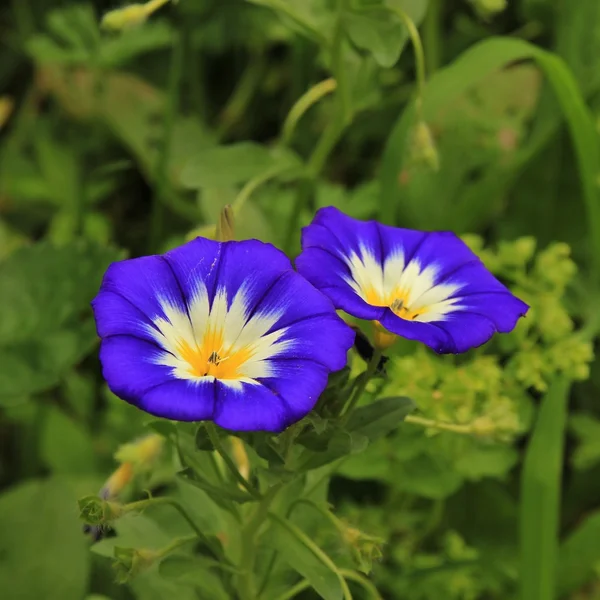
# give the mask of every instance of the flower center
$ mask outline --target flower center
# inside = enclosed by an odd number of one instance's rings
[[[408,320],[412,320],[428,311],[428,307],[421,307],[417,309],[411,309],[408,303],[408,292],[401,289],[395,289],[392,293],[385,297],[372,287],[364,291],[365,301],[373,306],[387,306],[399,317]]]
[[[238,379],[242,377],[241,368],[254,354],[251,347],[242,348],[236,351],[230,348],[224,349],[223,335],[207,335],[201,344],[191,345],[186,340],[180,340],[178,344],[178,351],[181,359],[189,366],[188,370],[189,374],[195,377],[203,377],[208,376],[223,380]]]
[[[423,307],[419,309],[411,310],[406,304],[405,296],[394,299],[391,303],[389,307],[396,315],[404,319],[413,320],[420,315],[427,312],[427,308]]]

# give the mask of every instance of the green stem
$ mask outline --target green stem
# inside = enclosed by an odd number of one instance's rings
[[[164,214],[164,206],[170,199],[169,191],[168,170],[172,139],[172,134],[180,103],[180,84],[184,73],[185,46],[183,38],[180,34],[176,32],[171,53],[168,87],[162,144],[158,156],[155,173],[155,195],[153,202],[150,226],[149,247],[151,252],[156,250],[161,237]]]
[[[282,245],[284,250],[288,255],[292,254],[297,233],[297,225],[304,206],[308,205],[314,193],[314,183],[312,180],[302,179],[299,184],[288,221]]]
[[[325,96],[335,91],[338,82],[333,78],[329,78],[314,85],[304,94],[297,100],[290,110],[284,122],[282,129],[282,140],[285,145],[289,145],[295,131],[296,126],[303,115],[315,104]]]
[[[424,52],[426,60],[427,69],[430,76],[439,68],[441,61],[441,51],[442,33],[441,29],[442,9],[442,4],[441,0],[429,0],[427,11],[423,25],[423,43],[425,50]]]
[[[164,548],[158,552],[159,556],[158,558],[162,558],[166,556],[175,550],[184,545],[197,541],[197,536],[185,536],[187,537],[176,538]]]
[[[416,64],[417,86],[417,94],[416,105],[417,115],[422,119],[422,106],[426,81],[425,56],[420,36],[417,28],[412,20],[402,9],[395,7],[390,7],[390,10],[394,12],[402,21],[407,29],[414,51]]]
[[[276,600],[289,600],[303,591],[311,587],[310,583],[306,580],[303,580],[276,598]]]
[[[256,190],[258,188],[272,179],[285,172],[290,170],[290,165],[280,165],[270,169],[248,181],[242,188],[236,197],[232,205],[232,206],[237,216],[245,203]]]
[[[265,67],[265,59],[262,53],[253,56],[241,77],[238,84],[220,115],[220,125],[218,129],[218,137],[221,139],[227,135],[231,129],[240,119],[246,111],[263,78]]]
[[[344,600],[352,600],[352,596],[345,580],[335,564],[326,553],[322,550],[300,529],[292,523],[276,514],[269,512],[268,517],[276,522],[283,527],[305,546],[328,568],[337,576],[343,592]]]
[[[242,476],[234,462],[224,448],[219,437],[213,422],[206,422],[204,425],[211,441],[217,451],[238,483],[252,495],[255,499],[261,499],[262,497],[258,491]]]
[[[240,575],[238,590],[241,600],[255,600],[258,596],[255,590],[254,568],[256,553],[256,539],[260,528],[263,524],[269,514],[270,507],[277,494],[284,485],[280,482],[272,487],[265,493],[254,514],[247,524],[242,533],[242,543],[240,565],[241,577]]]
[[[476,433],[476,430],[472,423],[460,424],[437,421],[413,415],[407,415],[404,420],[404,422],[420,426],[425,428],[429,428],[466,435],[472,435]]]
[[[340,569],[340,572],[344,578],[355,582],[362,586],[363,588],[369,595],[373,600],[382,600],[382,598],[378,591],[372,582],[371,582],[365,577],[354,571],[347,569]]]
[[[344,418],[347,418],[360,399],[364,392],[368,383],[376,372],[378,366],[382,356],[382,351],[375,349],[366,369],[356,387],[355,391],[350,400],[344,413]]]
[[[342,536],[346,534],[346,529],[342,522],[332,513],[313,501],[306,498],[301,498],[294,501],[290,506],[287,512],[287,518],[289,518],[296,506],[303,504],[312,508],[318,512],[331,523],[334,527]]]

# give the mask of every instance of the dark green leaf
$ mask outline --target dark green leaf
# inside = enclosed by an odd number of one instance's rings
[[[216,485],[212,484],[189,469],[178,474],[178,476],[193,485],[205,491],[211,498],[217,502],[222,502],[223,500],[232,501],[241,504],[256,501],[254,497],[240,489],[230,485]]]
[[[340,429],[333,430],[326,449],[322,451],[318,451],[314,452],[307,449],[301,454],[299,461],[301,471],[306,471],[318,468],[345,456],[362,452],[368,446],[369,438],[360,432],[352,432]]]
[[[272,544],[283,560],[293,569],[309,581],[311,585],[324,600],[342,600],[342,590],[337,575],[320,561],[313,552],[309,549],[286,529],[276,521],[272,521],[273,525],[273,534],[268,538],[268,543]]]
[[[595,512],[586,518],[565,541],[560,548],[558,563],[558,588],[561,595],[574,592],[582,586],[597,577],[597,569],[600,564],[600,512]]]
[[[347,429],[354,433],[358,433],[367,437],[371,442],[386,435],[395,429],[415,407],[414,403],[411,399],[404,397],[392,397],[382,399],[365,406],[360,407],[354,410],[350,416],[347,425]]]
[[[220,577],[214,572],[214,568],[219,566],[218,562],[201,557],[194,557],[179,555],[173,555],[164,559],[159,566],[159,572],[161,576],[168,580],[170,580],[193,587],[201,600],[228,600],[230,597],[224,588]]]

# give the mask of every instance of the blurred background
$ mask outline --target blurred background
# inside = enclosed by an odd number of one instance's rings
[[[407,341],[391,351],[384,393],[411,396],[432,427],[403,426],[401,431],[344,463],[330,489],[330,500],[340,515],[383,540],[362,554],[374,559],[371,576],[385,600],[501,600],[600,599],[600,370],[593,353],[600,326],[600,2],[589,0],[347,0],[342,18],[336,0],[180,0],[129,12],[114,1],[13,0],[0,6],[0,595],[8,600],[211,598],[191,584],[153,572],[118,586],[108,558],[81,532],[76,500],[98,491],[116,465],[114,455],[119,446],[143,434],[148,417],[111,395],[101,377],[90,303],[108,264],[121,258],[165,251],[197,235],[214,236],[217,217],[226,203],[235,206],[238,237],[270,241],[294,257],[300,249],[300,230],[321,206],[335,205],[352,216],[417,229],[448,229],[464,236],[492,271],[533,307],[517,331],[463,357],[439,357]],[[169,490],[173,474],[165,463],[138,489]],[[128,531],[131,545],[152,533]],[[423,46],[416,45],[407,23],[417,26]],[[152,527],[169,529],[160,519]]]

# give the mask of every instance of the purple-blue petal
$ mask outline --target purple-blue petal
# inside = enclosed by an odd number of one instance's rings
[[[147,390],[141,397],[138,404],[140,408],[153,415],[174,420],[185,421],[196,421],[212,419],[215,411],[216,381],[211,379],[198,381],[174,379]]]
[[[237,388],[217,380],[216,385],[217,386],[214,422],[223,428],[238,431],[267,431],[278,432],[283,430],[294,421],[293,415],[288,406],[278,394],[261,384],[243,383]]]
[[[262,383],[283,399],[291,415],[291,422],[297,421],[311,411],[327,384],[329,370],[324,365],[315,365],[313,361],[300,359],[280,360],[275,359],[276,369],[276,377],[264,379]]]
[[[104,377],[113,393],[133,404],[139,405],[139,399],[151,388],[174,379],[170,368],[156,363],[164,355],[164,351],[155,344],[127,335],[114,335],[104,338],[101,343],[100,356]]]

